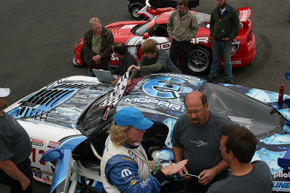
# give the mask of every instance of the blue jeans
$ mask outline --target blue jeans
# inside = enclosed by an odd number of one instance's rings
[[[90,71],[90,68],[88,68],[88,75],[91,77],[96,77],[93,71]],[[107,64],[107,70],[110,71],[111,71],[111,62],[110,60]],[[88,62],[88,67],[89,65],[90,59]]]
[[[226,41],[219,42],[215,40],[213,40],[212,49],[213,55],[213,59],[210,70],[209,78],[213,78],[217,77],[219,73],[219,70],[220,58],[222,52],[225,61],[225,65],[224,70],[226,76],[226,80],[233,80],[232,67],[231,60],[232,42],[233,41],[225,42]]]

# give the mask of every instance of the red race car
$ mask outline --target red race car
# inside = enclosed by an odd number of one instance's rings
[[[123,42],[127,47],[127,49],[139,62],[143,54],[140,47],[141,47],[142,42],[149,38],[155,40],[158,45],[158,49],[164,49],[169,53],[172,39],[167,35],[167,21],[172,11],[169,11],[156,16],[150,21],[122,21],[113,23],[105,26],[110,29],[114,35],[114,42]],[[209,35],[210,33],[210,15],[204,13],[192,11],[197,17],[199,25],[199,30],[195,38],[191,39],[191,44],[190,59],[188,65],[189,70],[194,74],[208,73],[209,71],[212,60],[212,41]],[[254,58],[256,51],[256,37],[251,29],[252,23],[250,19],[251,11],[249,7],[237,8],[240,15],[240,28],[239,35],[232,41],[232,64],[233,68],[242,67],[248,65]],[[84,66],[83,38],[75,44],[74,51],[75,56],[73,60],[74,65]],[[111,61],[111,65],[118,65],[118,58],[112,54]],[[224,60],[221,56],[220,69],[224,69]]]

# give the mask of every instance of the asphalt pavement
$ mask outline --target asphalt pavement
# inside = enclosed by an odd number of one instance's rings
[[[74,45],[83,35],[86,30],[90,28],[88,20],[92,17],[98,17],[101,21],[103,25],[118,21],[132,20],[128,10],[128,1],[124,0],[34,0],[0,0],[0,40],[1,44],[0,49],[0,87],[9,87],[11,90],[11,95],[6,99],[10,104],[52,82],[61,78],[74,75],[87,75],[87,68],[74,66],[72,62]],[[263,89],[278,92],[281,84],[285,85],[285,93],[290,94],[290,81],[285,79],[285,72],[290,72],[290,46],[289,42],[290,38],[290,22],[288,22],[289,0],[281,0],[277,1],[267,0],[260,1],[246,0],[228,0],[228,3],[237,8],[242,7],[250,7],[252,11],[251,19],[253,23],[252,29],[256,37],[257,47],[256,56],[249,66],[233,70],[234,80],[234,84]],[[200,5],[192,10],[194,10],[210,14],[216,5],[216,0],[200,0]],[[49,192],[49,186],[38,182],[33,182],[33,186],[36,192]],[[8,188],[0,185],[1,192],[6,193],[10,192]],[[222,71],[217,81],[221,82],[226,78]],[[205,75],[200,78],[208,78]]]

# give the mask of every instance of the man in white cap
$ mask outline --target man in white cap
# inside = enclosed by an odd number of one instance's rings
[[[153,124],[153,122],[143,116],[141,112],[137,109],[132,107],[124,107],[114,115],[114,120],[109,131],[110,134],[105,143],[105,147],[101,163],[101,175],[104,188],[103,192],[112,193],[124,192],[131,193],[160,193],[161,183],[165,180],[166,176],[174,174],[183,168],[188,160],[184,160],[174,165],[169,164],[166,168],[163,168],[153,175],[151,175],[150,169],[153,170],[151,161],[148,161],[147,155],[140,142],[142,141],[143,135]]]
[[[32,174],[30,164],[29,156],[32,150],[30,139],[27,133],[21,125],[10,115],[3,111],[7,104],[6,102],[6,98],[10,93],[10,88],[0,88],[0,152],[0,183],[5,185],[10,186],[10,193],[33,193],[32,186],[31,187]]]

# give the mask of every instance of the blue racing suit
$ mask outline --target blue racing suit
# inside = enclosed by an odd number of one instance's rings
[[[103,155],[101,163],[101,175],[104,188],[106,192],[111,193],[115,192],[138,193],[149,192],[151,193],[160,192],[161,184],[166,177],[161,171],[158,172],[153,176],[150,171],[150,165],[145,151],[140,143],[136,143],[136,146],[132,146],[127,144],[119,147],[114,144],[111,140],[111,136],[109,135],[106,141]]]

